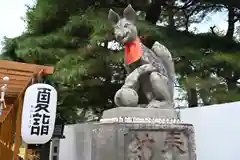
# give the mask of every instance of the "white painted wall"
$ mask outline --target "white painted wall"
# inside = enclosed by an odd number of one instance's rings
[[[240,160],[240,106],[240,102],[231,103],[218,105],[214,105],[205,107],[185,109],[181,110],[181,117],[183,121],[194,124],[196,135],[196,140],[197,154],[198,160]],[[60,160],[80,160],[76,158],[79,153],[76,146],[77,139],[76,130],[78,125],[71,125],[65,127],[64,133],[67,138],[60,141]]]
[[[196,134],[196,143],[198,160],[240,160],[240,151],[239,153],[240,147],[240,102],[234,102],[236,103],[231,103],[218,105],[214,105],[205,107],[185,109],[181,110],[181,117],[183,121],[191,123],[194,125]]]

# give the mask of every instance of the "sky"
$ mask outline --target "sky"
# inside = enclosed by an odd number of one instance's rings
[[[19,36],[23,32],[25,27],[24,23],[21,19],[22,16],[23,18],[26,10],[25,4],[31,4],[33,3],[32,0],[0,0],[0,17],[1,21],[0,28],[0,41],[2,41],[2,39],[4,36],[11,37]]]

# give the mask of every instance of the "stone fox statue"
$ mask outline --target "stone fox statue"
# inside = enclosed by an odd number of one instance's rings
[[[138,98],[140,94],[144,95],[145,102],[142,104],[149,105],[145,107],[161,107],[158,105],[164,104],[168,104],[173,102],[174,79],[174,66],[171,55],[167,48],[159,43],[160,42],[155,42],[151,49],[148,48],[139,41],[137,29],[135,24],[136,20],[136,13],[130,4],[124,9],[122,18],[115,12],[111,9],[109,10],[108,19],[112,23],[114,30],[114,34],[117,41],[125,46],[125,65],[127,70],[129,74],[126,79],[124,84],[120,90],[116,93],[115,98],[115,102],[117,106],[127,106],[131,107],[138,106]],[[148,104],[155,104],[155,101],[159,103],[155,105],[157,106],[151,105]],[[144,98],[140,98],[140,100]]]

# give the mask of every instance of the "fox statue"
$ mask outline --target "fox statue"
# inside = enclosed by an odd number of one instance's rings
[[[147,48],[144,44],[142,44],[138,36],[138,32],[136,26],[136,13],[130,4],[124,9],[122,18],[115,12],[111,9],[109,10],[108,19],[111,23],[114,29],[114,33],[116,40],[120,43],[124,45],[125,49],[125,65],[128,72],[128,75],[123,86],[115,95],[114,101],[117,106],[123,106],[134,107],[141,106],[149,108],[166,108],[162,106],[173,106],[174,86],[174,82],[175,74],[173,61],[170,53],[167,48],[158,42],[155,42],[151,49]]]

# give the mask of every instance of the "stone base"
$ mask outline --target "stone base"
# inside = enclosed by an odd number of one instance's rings
[[[127,123],[100,123],[90,124],[84,123],[86,124],[79,124],[75,126],[77,156],[76,154],[77,160],[176,160],[196,160],[195,148],[194,133],[193,125],[187,124],[154,124],[150,123],[146,124]]]
[[[106,119],[110,118],[127,117],[131,117],[148,118],[160,118],[173,119],[173,118],[177,119],[177,114],[175,110],[171,109],[164,109],[150,108],[146,108],[128,107],[118,107],[116,108],[110,109],[103,112],[103,114],[102,118]]]

